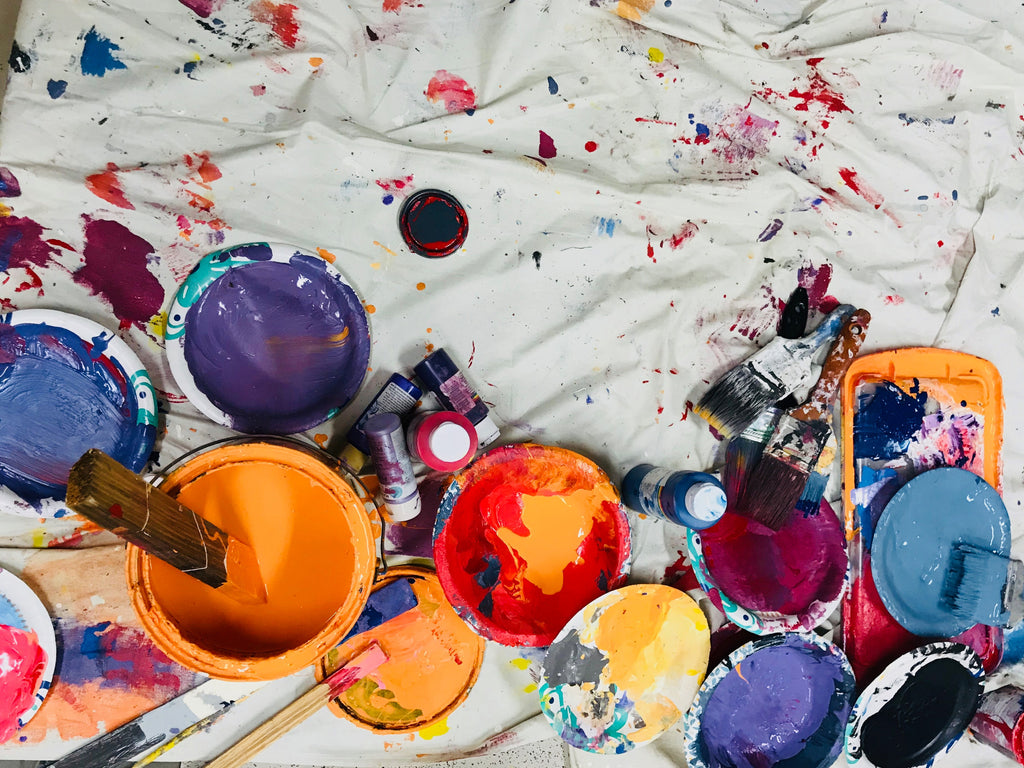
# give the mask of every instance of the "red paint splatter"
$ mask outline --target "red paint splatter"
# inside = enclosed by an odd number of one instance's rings
[[[382,9],[385,12],[398,13],[402,7],[416,4],[416,0],[383,0]]]
[[[689,561],[688,555],[679,551],[677,560],[665,570],[662,581],[662,583],[680,590],[685,591],[700,589],[700,585]]]
[[[860,179],[856,171],[846,167],[838,169],[841,177],[850,189],[856,194],[864,199],[876,209],[879,209],[884,202],[884,198],[879,192],[875,190]]]
[[[222,177],[222,174],[218,167],[211,162],[208,152],[198,152],[184,155],[184,160],[186,167],[198,174],[199,178],[203,184],[208,184]]]
[[[102,199],[118,207],[134,211],[134,205],[126,199],[117,174],[119,167],[113,163],[108,163],[106,171],[88,176],[85,180],[86,187],[91,192]]]
[[[720,153],[728,163],[748,162],[768,152],[770,139],[775,133],[779,122],[766,119],[742,107],[732,108],[722,121],[716,126],[715,136],[719,145],[714,151]],[[702,138],[700,133],[697,138]]]
[[[119,519],[123,517],[123,510],[121,505],[115,503],[110,507],[109,511],[110,515],[114,517]]]
[[[678,124],[676,122],[668,121],[664,121],[659,119],[636,117],[634,122],[641,123],[651,123],[661,125],[675,126]]]
[[[654,255],[654,248],[652,243],[648,240],[647,249],[647,256],[653,261],[651,262],[657,263],[657,260]]]
[[[943,247],[945,241],[939,240],[937,242],[938,247]]]
[[[75,248],[69,244],[56,238],[46,239],[47,243],[73,252],[77,252]]]
[[[385,179],[378,179],[374,181],[383,191],[389,194],[404,197],[412,190],[413,175],[409,175],[401,178]]]
[[[6,271],[12,268],[26,268],[32,266],[44,267],[51,263],[58,252],[42,238],[43,228],[40,224],[26,217],[6,216],[0,218],[0,271]]]
[[[22,291],[37,289],[39,297],[44,295],[41,279],[37,273],[29,267],[25,266],[24,269],[29,279],[19,285],[14,292],[24,292]]]
[[[270,0],[257,0],[248,7],[254,20],[261,23],[269,24],[275,36],[288,48],[295,48],[298,41],[299,25],[295,17],[297,6],[287,3],[276,4]]]
[[[469,110],[476,108],[476,96],[473,90],[465,80],[444,70],[437,70],[429,82],[424,95],[432,102],[443,102],[448,113],[454,113]]]
[[[85,246],[84,251],[85,265],[73,274],[74,281],[89,288],[93,294],[101,295],[111,306],[123,327],[133,323],[143,329],[148,320],[160,311],[164,296],[164,290],[157,278],[147,269],[148,256],[154,252],[153,246],[118,222],[85,217]]]
[[[553,158],[557,156],[557,150],[552,137],[543,131],[539,131],[539,148],[538,153],[542,158],[549,159]]]
[[[181,4],[187,7],[201,17],[207,18],[214,12],[219,10],[224,4],[225,0],[178,0]]]
[[[798,269],[798,284],[806,289],[808,296],[808,306],[812,309],[825,313],[829,312],[836,308],[840,302],[833,296],[827,293],[834,270],[830,264],[824,263],[817,267],[810,263],[808,263]]]
[[[598,146],[597,142],[591,141],[587,141],[584,146],[585,150],[588,152],[593,152],[597,150]]]
[[[682,414],[681,421],[686,421],[690,413],[693,409],[693,405],[692,401],[685,401],[685,406],[684,410]]]
[[[898,295],[888,295],[884,297],[884,303],[888,305],[899,305],[904,303],[904,298]]]
[[[688,221],[683,226],[680,231],[670,236],[667,241],[672,250],[679,249],[685,243],[695,237],[699,230],[696,224]],[[666,241],[662,241],[663,245]]]
[[[475,341],[471,341],[471,352],[467,362],[467,368],[472,367],[474,361],[476,349],[475,348]]]

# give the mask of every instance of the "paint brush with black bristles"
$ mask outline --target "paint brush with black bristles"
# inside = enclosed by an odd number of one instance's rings
[[[782,416],[748,483],[745,495],[745,508],[748,516],[774,530],[779,530],[793,511],[822,452],[832,433],[829,413],[841,379],[857,354],[865,337],[871,314],[860,308],[847,318],[825,361],[819,378],[806,403]]]
[[[1014,626],[1024,618],[1024,562],[966,543],[959,543],[953,548],[942,592],[943,601],[957,618],[971,623],[1009,628]]]
[[[833,339],[845,320],[856,309],[850,305],[840,305],[827,316],[815,331],[799,339],[775,338],[764,347],[718,379],[696,404],[694,411],[703,418],[718,432],[728,439],[737,435],[753,422],[764,409],[795,391],[811,377],[812,363],[818,350]]]

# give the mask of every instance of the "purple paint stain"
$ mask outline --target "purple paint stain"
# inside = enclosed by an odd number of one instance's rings
[[[324,260],[296,253],[289,263],[260,262],[231,269],[212,283],[185,315],[184,355],[196,385],[214,405],[232,417],[232,426],[239,431],[289,434],[305,430],[322,422],[353,397],[365,376],[369,355],[369,331],[360,300],[348,286],[327,272]]]
[[[548,75],[547,79],[548,89],[550,94],[553,95],[557,94],[558,90],[558,85],[554,78]]]
[[[772,222],[767,225],[757,238],[759,242],[766,242],[771,239],[781,230],[783,223],[781,219],[775,218]]]
[[[159,313],[163,302],[164,290],[159,281],[147,268],[148,256],[154,252],[152,245],[117,222],[99,219],[94,220],[85,215],[85,244],[84,253],[85,265],[74,273],[73,280],[106,299],[123,326],[134,324],[142,327],[155,315]]]
[[[764,768],[797,758],[785,764],[794,768],[831,764],[841,748],[844,730],[851,707],[852,675],[846,677],[840,658],[791,634],[780,645],[762,648],[748,655],[717,684],[706,705],[701,725],[699,748],[708,767]]]
[[[47,90],[51,99],[57,99],[64,95],[68,84],[67,80],[58,80],[50,79],[47,84]]]
[[[881,17],[881,23],[883,24],[887,22],[888,15],[888,11],[884,10]]]
[[[23,268],[35,266],[47,266],[59,252],[42,238],[43,228],[36,222],[25,217],[7,216],[0,218],[0,271],[6,271],[12,268]]]
[[[180,3],[191,10],[199,16],[203,18],[207,18],[214,12],[219,10],[224,4],[225,0],[179,0]]]
[[[557,150],[552,137],[547,134],[543,131],[539,131],[539,148],[538,152],[541,158],[550,159],[556,157],[557,153]]]
[[[126,69],[126,65],[114,56],[115,51],[120,51],[120,47],[98,32],[94,26],[82,36],[84,43],[80,61],[81,74],[99,77],[103,77],[108,71],[118,69]]]
[[[21,192],[20,185],[17,179],[11,171],[5,167],[0,167],[0,197],[15,197],[20,196]]]

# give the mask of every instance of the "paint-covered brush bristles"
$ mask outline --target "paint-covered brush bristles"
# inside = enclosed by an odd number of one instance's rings
[[[721,475],[729,510],[734,511],[741,511],[743,498],[749,477],[760,458],[766,444],[774,430],[775,424],[782,412],[774,408],[768,408],[738,436],[728,441],[725,452],[725,458]]]
[[[759,351],[718,379],[695,405],[694,412],[706,420],[718,432],[728,439],[741,432],[767,408],[796,390],[810,378],[812,362],[818,349],[833,338],[845,320],[855,310],[852,306],[842,305],[831,312],[815,331],[800,339],[775,338]]]
[[[976,624],[1005,627],[1015,626],[1024,616],[1024,563],[970,544],[960,543],[952,550],[948,570],[943,586],[943,601],[953,612],[956,618]]]

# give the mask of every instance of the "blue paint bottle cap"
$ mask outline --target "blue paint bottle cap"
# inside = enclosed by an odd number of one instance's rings
[[[410,250],[428,258],[446,257],[460,248],[465,241],[468,231],[468,219],[465,209],[459,201],[449,193],[434,188],[419,191],[407,198],[399,213],[399,224],[401,233]]]
[[[725,492],[721,486],[710,482],[700,482],[694,484],[687,489],[685,499],[685,508],[690,515],[703,523],[715,523],[725,514],[727,503]]]

